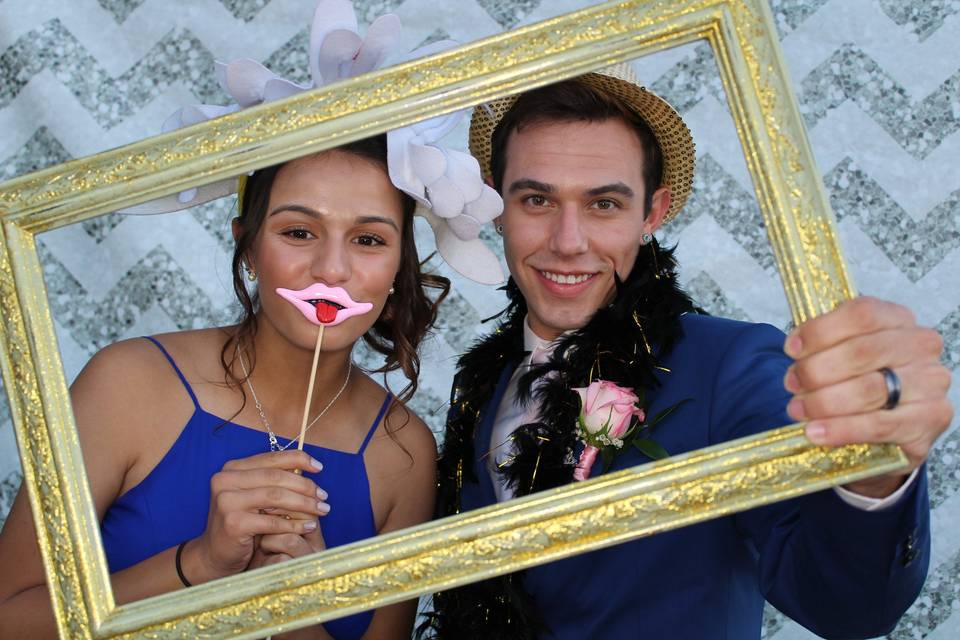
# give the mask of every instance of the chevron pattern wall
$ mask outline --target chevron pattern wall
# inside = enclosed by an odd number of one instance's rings
[[[908,304],[924,324],[937,327],[946,339],[945,361],[954,372],[953,403],[960,406],[960,85],[960,3],[956,0],[771,0],[783,49],[859,290]],[[305,80],[307,25],[315,0],[71,0],[0,0],[0,180],[155,134],[165,117],[184,103],[226,103],[213,77],[212,62],[250,56],[294,80]],[[220,202],[186,212],[151,218],[110,215],[42,236],[39,245],[68,381],[97,349],[120,338],[228,322],[235,312],[229,292],[228,225],[233,202]],[[787,326],[789,315],[710,48],[696,43],[635,62],[646,83],[677,106],[690,124],[699,148],[695,191],[683,215],[664,230],[665,241],[678,244],[684,284],[699,302],[715,314]],[[929,466],[934,514],[934,561],[924,592],[890,638],[960,638],[960,431],[955,423],[937,445]],[[465,42],[591,4],[585,0],[354,0],[364,23],[387,11],[397,11],[405,25],[404,44],[408,48],[446,36]],[[412,405],[436,431],[440,429],[455,359],[481,331],[480,321],[502,308],[500,294],[454,276],[455,289],[443,311],[436,337],[425,347],[422,386]],[[0,398],[0,523],[21,480],[5,398]],[[763,636],[780,640],[811,638],[811,634],[769,608]],[[418,242],[425,256],[432,248],[430,232],[418,227]],[[375,366],[375,356],[357,349],[357,363]],[[464,127],[452,137],[463,147]]]

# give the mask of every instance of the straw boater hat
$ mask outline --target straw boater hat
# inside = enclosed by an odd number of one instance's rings
[[[663,172],[661,185],[667,187],[671,194],[671,203],[663,221],[671,220],[683,207],[691,191],[695,164],[695,148],[689,129],[674,108],[661,98],[640,85],[631,67],[625,62],[579,76],[575,79],[603,93],[620,99],[649,125],[661,149],[663,158]],[[495,129],[517,100],[518,96],[514,95],[475,107],[470,124],[469,147],[472,154],[478,159],[484,178],[491,177],[491,141]]]

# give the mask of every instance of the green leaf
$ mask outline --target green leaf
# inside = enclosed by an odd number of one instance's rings
[[[660,460],[669,457],[669,453],[658,443],[650,439],[644,438],[639,438],[634,440],[633,444],[640,452],[654,460]]]
[[[647,422],[648,427],[653,427],[659,422],[685,403],[692,401],[692,398],[687,398],[657,413],[652,419]]]

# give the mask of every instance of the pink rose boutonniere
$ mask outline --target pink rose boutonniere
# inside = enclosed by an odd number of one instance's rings
[[[645,411],[640,405],[642,401],[630,388],[625,388],[608,381],[596,380],[584,388],[572,388],[581,398],[581,410],[577,423],[578,437],[586,444],[574,471],[574,479],[580,481],[587,479],[598,454],[602,452],[607,469],[612,463],[614,458],[626,444],[631,444],[653,459],[659,459],[669,456],[663,447],[650,439],[636,437],[646,431],[679,405],[675,405],[659,413],[649,424],[645,423],[646,418]]]

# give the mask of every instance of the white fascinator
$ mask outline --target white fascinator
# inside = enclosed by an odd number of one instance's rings
[[[503,203],[499,195],[483,181],[478,163],[471,155],[441,145],[440,140],[457,126],[467,111],[460,111],[387,132],[388,172],[392,183],[417,201],[416,214],[428,221],[434,233],[439,254],[454,269],[466,277],[485,284],[499,283],[505,280],[499,260],[478,236],[482,226],[502,213]],[[302,85],[283,78],[251,58],[216,64],[217,81],[235,102],[228,105],[192,105],[180,108],[163,123],[163,133],[195,124],[249,107],[280,99],[380,68],[397,47],[400,40],[401,22],[395,14],[382,15],[369,25],[365,36],[360,35],[358,23],[351,0],[320,0],[316,8],[310,33],[309,52],[310,85]],[[231,178],[138,205],[121,211],[126,214],[156,214],[184,209],[236,193],[239,179]],[[454,41],[435,42],[408,53],[401,61],[414,60],[456,46]]]

